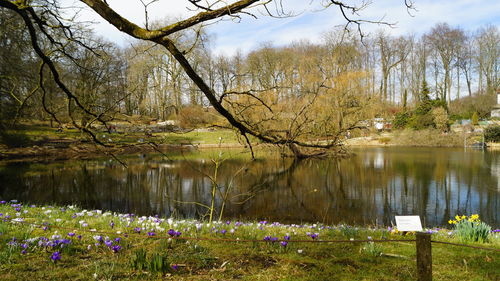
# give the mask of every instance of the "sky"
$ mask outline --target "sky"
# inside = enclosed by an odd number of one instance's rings
[[[305,40],[320,44],[325,33],[335,28],[347,24],[337,7],[324,8],[322,4],[329,1],[323,0],[282,0],[284,10],[294,16],[279,18],[267,16],[262,7],[256,7],[250,10],[258,19],[244,15],[237,21],[229,19],[217,22],[208,26],[207,30],[211,37],[211,45],[215,53],[230,55],[238,51],[246,53],[266,43],[271,43],[277,46],[285,45],[294,41]],[[395,24],[394,27],[374,24],[362,24],[363,33],[370,34],[382,29],[395,36],[412,33],[419,35],[427,32],[437,23],[446,22],[452,26],[459,26],[465,30],[472,31],[482,26],[489,25],[500,27],[500,1],[496,0],[414,0],[415,10],[408,12],[403,0],[372,0],[372,3],[353,18],[360,18],[374,21],[381,20]],[[187,0],[158,0],[148,6],[148,13],[150,21],[177,18],[186,18],[196,13],[186,8],[190,6]],[[99,17],[95,12],[87,8],[80,13],[80,20],[93,21],[92,26],[96,34],[125,47],[132,42],[129,36],[120,32]],[[139,0],[108,0],[109,5],[120,14],[140,26],[144,26],[145,20],[144,7]],[[68,5],[84,5],[74,0],[62,0]],[[360,0],[348,1],[343,2],[350,3],[360,3]],[[141,0],[146,3],[152,0]],[[207,0],[201,0],[201,4]]]

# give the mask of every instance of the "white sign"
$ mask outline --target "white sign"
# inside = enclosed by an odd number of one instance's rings
[[[396,223],[398,231],[422,231],[422,227],[420,217],[418,216],[395,216]]]

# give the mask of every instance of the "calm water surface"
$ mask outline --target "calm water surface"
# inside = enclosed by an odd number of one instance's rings
[[[353,150],[357,155],[348,159],[338,160],[330,159],[295,162],[289,159],[284,160],[277,157],[250,162],[234,151],[224,151],[223,157],[227,158],[217,172],[217,181],[223,193],[227,191],[228,201],[224,213],[224,218],[278,221],[292,223],[311,222],[390,225],[396,215],[420,215],[426,227],[446,225],[448,220],[456,214],[467,214],[478,213],[484,221],[495,227],[500,227],[500,152],[437,148],[366,148]],[[150,155],[126,158],[127,168],[110,159],[83,161],[72,161],[41,163],[0,163],[0,200],[16,199],[37,204],[77,204],[85,208],[92,208],[147,215],[172,216],[186,218],[199,218],[206,215],[206,209],[198,203],[209,205],[211,185],[209,177],[214,175],[214,165],[210,159],[215,159],[218,152],[214,151],[198,155],[194,154],[183,157],[170,157]],[[219,210],[223,201],[218,199],[216,204]]]

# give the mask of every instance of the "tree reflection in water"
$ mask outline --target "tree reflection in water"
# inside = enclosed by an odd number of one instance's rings
[[[500,226],[500,152],[464,151],[460,149],[428,148],[370,148],[355,150],[356,156],[346,159],[310,159],[299,161],[288,159],[263,159],[251,162],[239,159],[226,159],[219,169],[218,183],[222,191],[233,181],[224,217],[236,219],[249,219],[299,223],[311,222],[390,225],[395,215],[421,215],[426,226],[446,225],[448,219],[456,214],[480,214],[483,220],[496,227]],[[73,161],[37,164],[23,163],[0,163],[0,199],[16,199],[37,203],[78,204],[85,208],[94,208],[148,215],[156,214],[167,216],[198,218],[205,216],[207,209],[197,204],[185,204],[190,201],[210,205],[211,182],[204,174],[212,174],[214,165],[208,160],[167,160],[158,156],[129,159],[127,169],[111,160],[91,161]],[[222,203],[219,197],[216,202],[217,207]],[[234,175],[243,166],[243,171]]]

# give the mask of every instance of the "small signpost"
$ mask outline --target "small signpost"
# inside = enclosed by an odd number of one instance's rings
[[[419,215],[418,216],[395,216],[396,223],[398,231],[423,231]]]
[[[417,265],[418,281],[432,281],[432,257],[431,238],[431,234],[429,233],[422,232],[422,227],[421,222],[419,216],[395,216],[396,223],[398,231],[416,231],[416,245]]]

